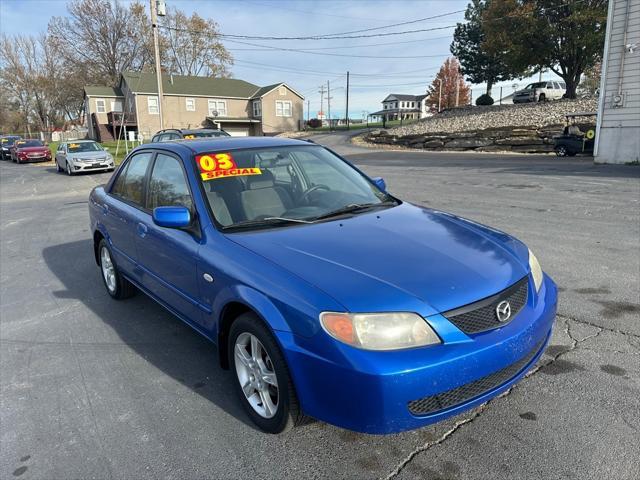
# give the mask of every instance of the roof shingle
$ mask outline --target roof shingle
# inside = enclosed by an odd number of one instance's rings
[[[227,97],[250,98],[260,87],[242,80],[226,78],[220,78],[173,75],[163,75],[163,94],[211,96]],[[157,84],[155,72],[125,72],[121,75],[133,93],[157,93]]]

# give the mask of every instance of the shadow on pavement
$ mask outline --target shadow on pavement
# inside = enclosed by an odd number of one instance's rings
[[[113,329],[126,345],[147,361],[165,374],[186,386],[255,430],[254,425],[250,422],[237,399],[232,383],[232,375],[219,366],[216,347],[210,342],[141,292],[132,298],[124,301],[113,300],[106,292],[97,266],[94,259],[92,241],[88,239],[49,247],[43,249],[43,257],[48,267],[63,284],[65,289],[52,292],[56,298],[80,301],[103,322]],[[87,321],[87,329],[92,326]]]

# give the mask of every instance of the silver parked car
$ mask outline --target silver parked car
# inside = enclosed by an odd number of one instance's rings
[[[68,142],[60,143],[56,151],[55,158],[56,168],[58,172],[66,171],[68,175],[84,171],[93,171],[97,170],[108,171],[113,171],[115,167],[113,156],[98,143],[92,140],[78,140]]]
[[[561,99],[564,95],[566,91],[566,85],[564,82],[554,81],[543,81],[530,84],[523,89],[516,92],[513,97],[513,103],[538,102]]]

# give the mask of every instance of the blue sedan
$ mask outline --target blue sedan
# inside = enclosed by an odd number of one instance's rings
[[[309,142],[267,137],[185,141],[149,144],[134,149],[105,186],[96,187],[90,195],[89,208],[95,255],[109,296],[120,300],[142,291],[217,345],[221,365],[232,370],[239,401],[255,424],[266,432],[279,433],[297,425],[307,416],[358,432],[389,433],[422,427],[477,406],[502,393],[523,377],[542,354],[550,336],[556,312],[557,289],[525,244],[504,233],[448,213],[412,205],[389,194],[381,177],[372,179],[330,150]]]

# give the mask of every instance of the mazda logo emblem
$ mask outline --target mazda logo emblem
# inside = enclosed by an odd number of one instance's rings
[[[511,304],[507,301],[502,301],[497,305],[496,310],[496,315],[499,322],[505,322],[510,319],[511,313]]]

